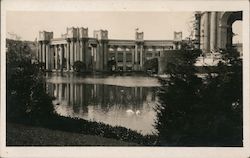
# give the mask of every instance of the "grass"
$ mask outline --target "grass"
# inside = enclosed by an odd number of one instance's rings
[[[40,127],[36,127],[19,124],[13,123],[8,123],[7,128],[7,146],[136,146],[139,144],[126,142],[109,138],[104,138],[100,136],[87,135],[83,134],[62,131],[49,129]]]
[[[9,120],[8,122],[32,126],[32,127],[49,129],[51,130],[64,132],[81,134],[86,135],[90,135],[104,138],[108,138],[116,140],[123,142],[130,142],[128,143],[143,145],[148,146],[152,146],[156,145],[156,136],[154,135],[145,135],[145,136],[137,132],[127,128],[118,126],[113,126],[109,125],[99,122],[90,121],[82,119],[76,118],[72,118],[56,115],[58,114],[53,114],[53,115],[49,117],[45,117],[37,119],[33,118],[28,118],[24,117],[17,119],[13,120]],[[11,132],[11,128],[9,132],[10,134]],[[39,133],[37,133],[38,135],[39,136]],[[43,135],[41,132],[40,134]]]

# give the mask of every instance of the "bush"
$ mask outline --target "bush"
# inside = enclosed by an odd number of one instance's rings
[[[86,71],[86,64],[84,62],[80,61],[75,61],[73,65],[73,68],[75,72],[82,72]]]
[[[168,60],[166,72],[171,76],[169,80],[163,80],[162,82],[163,86],[159,95],[161,105],[156,108],[157,112],[156,128],[158,131],[158,142],[160,145],[183,146],[242,146],[242,70],[241,61],[233,50],[222,52],[224,62],[221,62],[217,68],[218,74],[213,76],[213,72],[208,73],[208,77],[203,79],[203,81],[197,77],[195,68],[193,65],[199,53],[191,50],[180,50],[180,52],[176,54],[172,54],[173,58]]]
[[[40,68],[41,64],[35,63],[31,63],[31,51],[27,44],[20,41],[7,40],[8,51],[7,52],[7,78],[6,82],[7,88],[7,120],[16,120],[20,119],[24,117],[29,117],[35,121],[39,121],[40,119],[44,119],[49,117],[54,111],[51,98],[46,92],[45,88],[45,84],[42,72]]]
[[[158,73],[158,59],[157,58],[153,58],[153,59],[148,60],[144,63],[144,67],[146,71],[150,71],[149,70],[153,73]]]

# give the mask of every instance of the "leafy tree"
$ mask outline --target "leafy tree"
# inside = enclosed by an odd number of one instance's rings
[[[15,121],[26,118],[31,118],[37,121],[41,119],[48,118],[54,111],[51,98],[46,92],[45,88],[45,84],[42,72],[40,68],[40,64],[31,62],[30,48],[25,42],[19,41],[7,40],[7,73],[6,77],[7,87],[7,120]]]
[[[243,100],[242,80],[243,82],[242,73],[242,60],[239,55],[239,52],[233,49],[230,49],[221,51],[222,57],[222,62],[219,63],[217,67],[217,71],[216,75],[210,72],[208,73],[208,77],[204,86],[203,93],[203,100],[204,108],[211,113],[207,113],[207,118],[209,116],[210,136],[206,138],[212,140],[222,145],[227,144],[238,146],[242,145],[242,126],[243,120],[242,116]]]
[[[86,71],[86,64],[84,62],[80,61],[75,61],[73,65],[73,68],[75,72],[82,72]]]
[[[184,141],[189,134],[190,126],[194,120],[193,115],[195,112],[193,106],[195,106],[199,100],[198,96],[202,82],[195,74],[196,70],[194,66],[196,59],[199,56],[200,52],[199,50],[180,50],[178,51],[170,52],[167,54],[166,73],[170,75],[170,78],[167,80],[162,80],[162,88],[159,94],[160,101],[160,105],[156,108],[157,112],[156,129],[158,130],[159,144],[164,145],[178,145]]]
[[[173,57],[168,59],[166,72],[171,76],[169,80],[162,81],[163,85],[164,85],[159,96],[161,105],[156,108],[157,112],[156,128],[158,132],[159,145],[188,146],[238,146],[242,145],[242,67],[240,58],[235,51],[231,50],[221,52],[223,56],[223,61],[218,66],[218,72],[216,75],[212,72],[208,72],[208,77],[203,79],[203,81],[197,77],[195,69],[193,65],[198,54],[198,50],[181,50],[175,54],[169,54]]]
[[[150,70],[154,73],[158,73],[158,59],[156,58],[152,58],[154,59],[147,60],[144,64],[145,71],[146,70]]]
[[[114,69],[112,68],[116,68],[116,61],[114,60],[109,60],[107,64],[108,69],[109,71],[113,71]]]

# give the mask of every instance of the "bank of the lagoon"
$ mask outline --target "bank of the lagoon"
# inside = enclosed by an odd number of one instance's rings
[[[112,146],[136,146],[139,144],[126,142],[109,138],[105,138],[100,136],[89,135],[76,133],[72,132],[66,132],[59,130],[54,130],[46,128],[31,126],[20,124],[13,123],[9,123],[7,126],[7,143],[6,141],[7,146],[59,146]]]
[[[106,74],[98,75],[78,75],[70,73],[57,74],[53,73],[54,74],[47,74],[47,92],[56,99],[53,102],[57,113],[62,116],[75,118],[79,118],[91,121],[103,122],[112,126],[120,126],[135,130],[145,135],[155,133],[154,124],[156,116],[156,112],[154,109],[158,102],[158,99],[156,94],[159,88],[160,84],[157,78],[148,76],[144,74],[139,74],[131,76],[129,75],[104,75]]]

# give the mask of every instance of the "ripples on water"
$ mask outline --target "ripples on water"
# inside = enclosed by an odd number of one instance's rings
[[[144,134],[151,134],[154,130],[154,121],[156,114],[153,109],[157,103],[157,98],[156,94],[160,84],[156,78],[139,76],[117,76],[95,77],[59,76],[55,75],[47,78],[47,91],[56,98],[54,105],[57,113],[64,116],[75,117],[101,122],[115,126],[121,126],[136,130]]]

